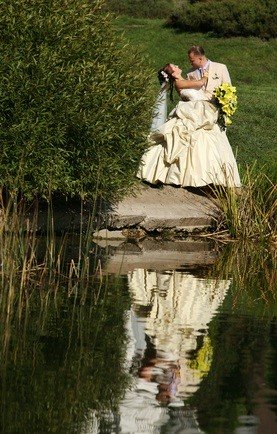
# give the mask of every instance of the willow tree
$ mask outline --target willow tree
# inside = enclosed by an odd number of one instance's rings
[[[0,183],[8,189],[19,191],[28,198],[57,191],[68,196],[93,196],[96,192],[105,197],[122,193],[133,182],[136,169],[145,145],[145,138],[149,125],[150,112],[153,99],[149,77],[153,75],[140,53],[129,46],[114,28],[112,15],[102,12],[103,0],[1,0],[0,5],[0,74],[1,78],[0,95]]]

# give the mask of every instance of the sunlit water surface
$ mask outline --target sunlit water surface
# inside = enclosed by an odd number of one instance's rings
[[[246,314],[238,314],[230,309],[230,304],[234,302],[228,292],[232,284],[231,280],[200,278],[187,271],[173,270],[158,272],[154,270],[136,269],[127,275],[132,302],[131,308],[126,312],[126,331],[128,338],[125,369],[132,375],[133,380],[120,403],[117,413],[109,415],[109,432],[134,433],[250,433],[276,433],[276,389],[274,390],[273,372],[276,356],[276,322]],[[94,431],[86,428],[83,432],[101,432],[101,422],[94,418]]]
[[[109,275],[96,290],[94,285],[88,302],[81,303],[78,295],[66,294],[66,301],[56,300],[52,303],[38,305],[44,296],[38,297],[28,315],[5,330],[3,342],[9,341],[8,350],[3,351],[2,368],[2,432],[58,432],[75,432],[83,434],[110,433],[135,434],[152,433],[271,434],[277,433],[276,342],[276,317],[272,303],[247,292],[242,293],[232,273],[210,273],[211,267],[202,268],[152,269],[140,268],[135,265],[121,276]],[[264,285],[264,281],[256,280],[257,285]]]

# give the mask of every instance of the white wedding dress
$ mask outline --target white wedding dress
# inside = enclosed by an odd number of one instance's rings
[[[233,152],[225,132],[221,130],[217,122],[218,116],[218,110],[205,96],[202,90],[185,89],[181,93],[181,97],[186,101],[180,101],[169,115],[167,122],[161,122],[164,117],[165,110],[163,102],[165,101],[165,92],[163,88],[160,93],[160,106],[158,115],[154,118],[149,139],[149,147],[142,157],[137,176],[143,180],[153,184],[161,183],[166,184],[171,184],[183,187],[199,187],[211,184],[238,188],[241,184],[236,162]]]

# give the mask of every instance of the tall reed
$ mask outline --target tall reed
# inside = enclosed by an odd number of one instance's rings
[[[243,187],[239,189],[235,188],[231,188],[223,189],[219,187],[215,187],[214,192],[217,202],[222,212],[222,220],[220,221],[219,228],[227,228],[232,238],[245,239],[266,240],[276,241],[276,213],[277,209],[276,192],[277,192],[276,185],[267,175],[261,172],[257,174],[255,166],[250,167],[247,167],[242,180]]]
[[[232,298],[233,308],[237,305],[245,312],[247,308],[264,309],[275,311],[277,301],[276,284],[277,275],[276,271],[277,267],[277,256],[274,244],[268,243],[258,243],[251,240],[242,243],[238,242],[228,244],[221,253],[210,271],[211,277],[219,279],[231,279],[233,296]]]
[[[45,216],[46,224],[45,233],[39,233],[39,206],[37,202],[30,204],[23,200],[19,200],[17,194],[10,193],[8,199],[4,198],[3,191],[0,195],[1,216],[0,221],[0,315],[5,321],[6,332],[4,347],[8,347],[10,325],[15,314],[20,321],[34,293],[40,294],[41,305],[46,311],[49,297],[53,295],[57,297],[60,289],[66,290],[68,297],[72,297],[83,305],[88,297],[88,292],[93,283],[93,290],[90,299],[94,304],[98,302],[100,290],[103,285],[105,294],[105,286],[103,281],[101,261],[96,246],[91,255],[92,243],[92,234],[95,228],[95,220],[96,204],[94,203],[88,216],[84,216],[84,202],[80,201],[80,225],[78,234],[64,234],[58,238],[55,228],[54,213],[51,199],[48,202]],[[83,219],[87,219],[86,224]]]

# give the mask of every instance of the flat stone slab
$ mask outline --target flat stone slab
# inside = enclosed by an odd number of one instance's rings
[[[189,232],[206,230],[212,226],[219,214],[219,210],[214,201],[206,196],[199,190],[192,191],[182,188],[165,185],[160,188],[156,188],[146,185],[142,185],[135,190],[132,195],[127,196],[110,210],[108,218],[107,225],[110,230],[117,230],[130,227],[139,227],[143,229],[147,232],[156,231],[162,231],[166,229],[173,229],[180,232],[185,231]]]

